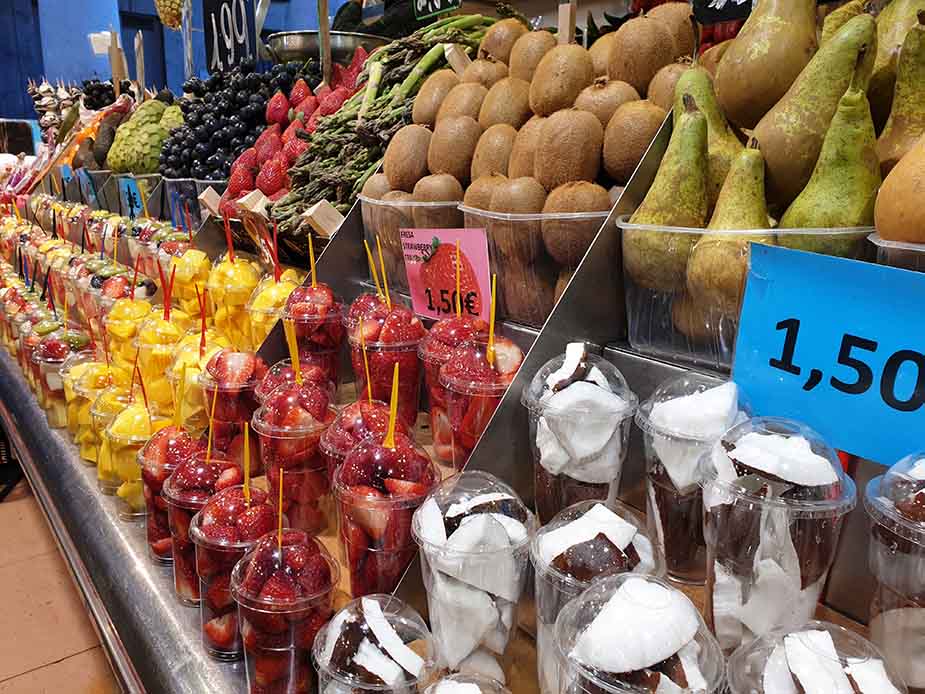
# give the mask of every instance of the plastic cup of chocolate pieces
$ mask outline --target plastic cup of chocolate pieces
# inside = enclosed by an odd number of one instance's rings
[[[535,518],[510,487],[491,475],[483,472],[464,472],[443,482],[416,511],[412,520],[412,533],[420,548],[422,572],[428,600],[429,614],[440,665],[452,671],[481,674],[505,684],[511,663],[506,653],[516,628],[517,609],[529,572],[529,544],[536,527]]]
[[[424,694],[511,694],[508,689],[495,680],[481,676],[475,675],[456,674],[443,678],[429,687]]]
[[[545,363],[522,393],[521,402],[529,411],[529,436],[534,459],[534,481],[537,513],[541,523],[547,522],[560,511],[576,502],[590,499],[603,500],[616,498],[628,445],[630,426],[638,401],[624,377],[611,363],[589,352],[585,343],[575,342],[567,345],[566,352]]]
[[[925,692],[925,599],[925,452],[918,452],[902,459],[880,476],[873,478],[867,485],[864,504],[871,521],[871,538],[869,546],[869,567],[875,579],[874,592],[870,608],[870,638],[882,651],[913,691]]]
[[[317,633],[313,648],[313,658],[318,675],[318,694],[361,694],[365,692],[393,692],[404,694],[422,691],[434,679],[436,652],[432,637],[420,615],[402,601],[389,595],[375,594],[352,601],[333,617],[329,623]]]
[[[700,461],[704,481],[704,534],[707,545],[707,568],[705,614],[725,653],[750,640],[778,628],[795,628],[812,618],[833,561],[845,515],[856,505],[855,483],[844,473],[835,451],[812,429],[796,421],[778,418],[751,418],[731,428]]]
[[[646,520],[621,502],[613,502],[608,506],[596,501],[585,501],[573,505],[562,511],[549,523],[537,531],[531,543],[531,557],[535,578],[536,634],[538,675],[541,694],[555,694],[559,691],[558,672],[554,634],[556,620],[563,607],[587,588],[591,582],[603,576],[625,572],[665,576],[665,563],[660,551],[647,533]]]
[[[560,668],[557,694],[596,694],[629,692],[658,694],[692,692],[699,694],[717,694],[723,690],[725,679],[723,653],[696,608],[685,595],[659,578],[635,574],[620,574],[599,579],[561,610],[555,626],[555,646]]]
[[[706,570],[706,545],[703,537],[702,492],[699,460],[723,434],[737,422],[745,418],[739,402],[739,393],[735,383],[688,371],[680,377],[673,377],[660,384],[649,398],[640,404],[635,416],[635,421],[643,433],[646,464],[646,508],[650,534],[661,549],[667,562],[667,570],[672,579],[687,583],[704,583]]]
[[[842,627],[822,621],[811,621],[791,630],[775,630],[740,647],[730,656],[727,666],[727,686],[730,694],[906,694],[906,685],[874,645],[859,635]]]

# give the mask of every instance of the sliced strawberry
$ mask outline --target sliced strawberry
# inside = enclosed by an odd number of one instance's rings
[[[213,355],[206,367],[206,371],[222,386],[226,388],[245,385],[253,379],[257,370],[257,359],[254,353],[237,351],[230,349],[223,349]]]
[[[509,339],[498,337],[495,341],[495,369],[498,374],[509,383],[513,380],[513,378],[523,361],[524,356],[522,350],[514,343]]]
[[[384,321],[378,341],[389,343],[396,343],[413,341],[422,337],[426,331],[418,318],[405,306],[395,306]]]
[[[170,537],[168,537],[150,543],[151,550],[157,557],[168,557],[172,556],[172,541]]]
[[[222,574],[215,577],[209,585],[203,597],[208,608],[216,612],[221,612],[234,605],[234,601],[230,591],[230,576],[227,574]]]
[[[274,654],[265,652],[258,655],[255,660],[255,680],[257,685],[264,686],[268,686],[277,681],[285,677],[289,672],[292,665],[292,655],[288,653]]]
[[[258,539],[267,533],[272,531],[276,525],[277,519],[271,506],[264,504],[251,506],[238,517],[236,524],[238,535],[241,541],[250,541]]]
[[[331,616],[327,610],[315,610],[305,619],[294,626],[295,634],[295,644],[298,648],[311,649],[313,645],[318,632],[329,620]]]
[[[434,445],[447,444],[452,442],[452,428],[447,414],[445,410],[439,407],[431,407],[431,428]]]
[[[234,527],[214,524],[202,527],[202,532],[208,539],[217,544],[236,544],[239,540],[238,534]]]
[[[382,482],[392,497],[420,497],[425,496],[429,491],[429,486],[415,482],[393,478],[386,478]]]
[[[498,404],[498,398],[494,397],[471,396],[459,429],[459,435],[461,442],[467,449],[472,450],[487,426]]]
[[[234,486],[238,485],[243,483],[243,474],[241,469],[234,465],[232,465],[224,468],[215,483],[215,490],[218,491]]]
[[[330,568],[324,557],[320,553],[309,557],[298,578],[298,582],[303,590],[305,595],[316,595],[330,588],[331,584],[331,577]]]
[[[358,486],[351,489],[352,494],[350,499],[344,501],[347,511],[351,517],[366,533],[374,542],[378,541],[384,534],[389,521],[389,514],[385,507],[375,502],[384,498],[383,494],[371,487]]]
[[[297,585],[289,575],[284,571],[278,570],[265,582],[258,596],[260,600],[271,602],[291,602],[299,596],[299,589]]]

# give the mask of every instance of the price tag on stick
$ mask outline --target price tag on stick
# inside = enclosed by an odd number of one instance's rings
[[[736,347],[733,376],[758,414],[800,419],[821,433],[833,447],[888,465],[922,447],[922,433],[925,429],[925,326],[918,297],[925,296],[925,274],[778,247],[751,244],[751,258]]]

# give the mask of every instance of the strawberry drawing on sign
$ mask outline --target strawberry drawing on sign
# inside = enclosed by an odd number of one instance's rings
[[[425,252],[420,270],[420,277],[423,282],[430,306],[444,313],[455,313],[455,300],[457,267],[456,248],[454,244],[442,243],[436,235],[429,250]],[[476,273],[468,257],[461,250],[460,255],[460,300],[462,311],[467,314],[477,316],[481,314],[482,304]]]

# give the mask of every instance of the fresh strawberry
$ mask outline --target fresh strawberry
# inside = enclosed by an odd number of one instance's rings
[[[461,444],[469,450],[473,449],[484,430],[487,426],[497,406],[498,402],[496,398],[488,397],[471,396],[461,422],[457,428]]]
[[[419,497],[424,496],[428,493],[429,489],[427,485],[395,478],[387,478],[382,482],[391,496],[406,497]]]
[[[231,167],[231,173],[233,174],[237,168],[243,168],[249,170],[252,174],[257,166],[257,152],[255,147],[250,147],[242,152],[233,163]]]
[[[278,90],[270,99],[267,104],[266,111],[266,120],[268,124],[277,123],[284,126],[288,123],[288,115],[290,104],[284,93]]]
[[[237,616],[234,612],[230,612],[218,617],[214,618],[208,622],[203,626],[203,631],[210,644],[219,649],[226,649],[230,648],[234,645],[237,635]]]
[[[316,544],[313,539],[312,542],[287,548],[283,555],[285,564],[293,574],[300,574],[305,568],[310,558],[320,553]]]
[[[232,544],[237,543],[239,539],[236,530],[232,527],[217,524],[203,525],[202,532],[208,539],[217,544]]]
[[[275,123],[265,127],[258,137],[254,144],[254,148],[256,149],[268,139],[274,135],[279,136],[281,135],[282,131],[280,124]]]
[[[298,578],[298,582],[302,589],[306,595],[315,595],[324,591],[331,585],[331,573],[326,559],[320,553],[309,557]]]
[[[389,343],[409,342],[422,338],[426,331],[420,321],[411,310],[404,306],[396,304],[382,325],[382,329],[379,336],[379,341]]]
[[[257,156],[257,166],[264,167],[265,163],[273,159],[282,149],[283,144],[280,135],[274,134],[268,137],[263,143],[255,144]]]
[[[338,87],[323,97],[320,97],[318,109],[322,115],[330,115],[338,111],[350,94],[347,89],[343,87]]]
[[[236,218],[238,213],[236,202],[237,198],[230,195],[227,189],[226,189],[221,198],[219,206],[219,214],[232,218]],[[241,193],[238,197],[243,197],[251,191],[249,190]]]
[[[505,338],[495,339],[495,369],[503,381],[510,383],[523,361],[524,357],[522,350],[515,343]]]
[[[322,116],[320,108],[316,108],[312,113],[307,122],[305,128],[306,132],[310,133],[314,133],[318,126],[318,122]]]
[[[319,99],[315,96],[309,96],[300,103],[294,110],[297,117],[300,116],[304,123],[308,121],[308,120],[318,107]]]
[[[299,595],[299,587],[287,573],[283,570],[276,570],[264,584],[259,594],[259,599],[270,602],[276,601],[283,602],[293,602]]]
[[[203,597],[208,608],[216,612],[223,611],[232,606],[234,603],[230,590],[230,576],[227,574],[222,574],[213,579]]]
[[[285,144],[282,151],[291,167],[295,163],[302,154],[308,150],[310,146],[309,143],[299,138],[294,138]]]
[[[335,90],[345,85],[346,87],[344,79],[347,73],[347,69],[343,66],[337,63],[332,64],[331,87]]]
[[[228,388],[242,386],[251,382],[259,372],[258,359],[254,353],[250,352],[236,351],[226,347],[213,355],[206,366],[206,370],[221,386]]]
[[[257,188],[261,190],[264,194],[268,196],[272,195],[285,187],[285,181],[287,177],[287,168],[286,159],[275,157],[263,165],[256,179]]]
[[[329,85],[325,84],[319,87],[315,93],[315,95],[319,100],[321,99],[332,91],[332,89]]]
[[[352,72],[359,74],[369,55],[366,49],[360,44],[355,50],[350,63],[347,69]]]
[[[424,255],[424,261],[420,269],[420,276],[425,286],[431,289],[435,296],[444,295],[450,297],[455,307],[456,283],[456,250],[454,245],[442,243],[434,236],[429,252]],[[478,292],[478,283],[473,266],[465,254],[461,252],[460,261],[460,293],[461,307],[465,313],[475,316],[481,315],[482,299]]]
[[[150,543],[150,548],[155,555],[159,557],[170,557],[172,554],[172,539],[169,537]]]
[[[361,527],[374,542],[379,540],[385,533],[389,520],[389,512],[375,501],[385,498],[382,493],[372,487],[356,486],[351,489],[352,496],[348,510],[354,522]]]
[[[236,199],[244,195],[244,191],[248,191],[253,190],[255,185],[253,172],[250,167],[242,165],[232,169],[226,190],[227,195],[231,198]]]
[[[284,652],[279,654],[273,653],[262,653],[258,655],[255,660],[255,683],[261,686],[268,686],[279,680],[283,679],[289,673],[291,665],[291,657],[289,653]]]
[[[281,188],[281,189],[267,197],[270,202],[276,202],[284,197],[289,194],[290,190],[287,188]]]
[[[243,483],[243,475],[240,468],[233,465],[232,466],[225,468],[221,473],[215,483],[215,490],[218,491]]]
[[[303,78],[299,78],[295,83],[290,92],[289,97],[290,104],[294,107],[302,103],[303,100],[308,97],[313,95],[312,91]]]
[[[251,506],[238,517],[236,524],[238,535],[241,541],[256,540],[274,529],[277,519],[272,507],[266,504]]]
[[[304,130],[304,125],[302,121],[297,118],[291,122],[282,135],[281,140],[284,145],[294,139],[295,139],[297,130]]]

